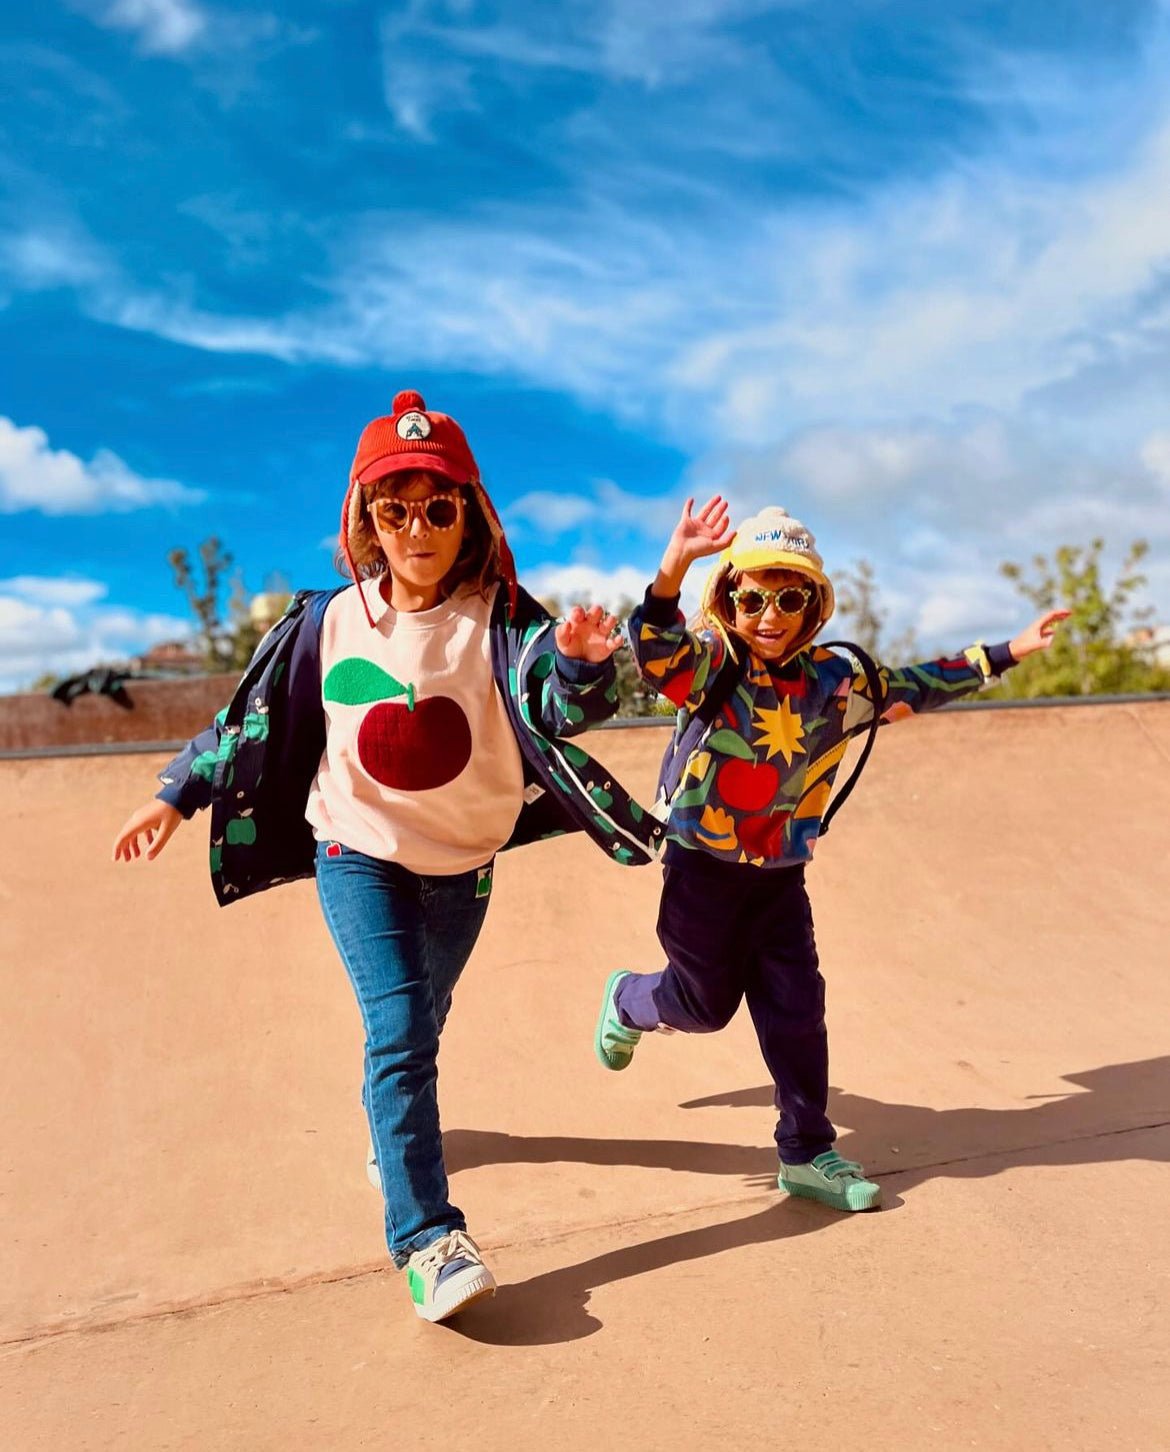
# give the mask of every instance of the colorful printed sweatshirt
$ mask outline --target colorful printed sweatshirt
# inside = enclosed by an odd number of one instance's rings
[[[262,640],[229,705],[162,770],[159,796],[188,818],[199,809],[210,807],[212,885],[221,905],[315,871],[315,841],[305,810],[326,746],[320,638],[328,606],[348,586],[334,591],[298,592],[285,615]],[[664,826],[630,797],[619,782],[568,738],[613,715],[618,700],[613,661],[598,665],[563,657],[555,646],[555,620],[521,588],[513,605],[503,589],[495,596],[489,624],[491,671],[523,762],[524,804],[505,848],[582,829],[619,865],[642,865],[657,859],[664,844]],[[346,684],[350,701],[374,707],[397,696],[399,684],[375,669]]]
[[[676,847],[704,851],[721,860],[771,869],[810,861],[837,772],[851,737],[869,726],[874,708],[865,678],[847,658],[814,644],[782,666],[769,665],[744,647],[737,662],[716,633],[689,631],[676,599],[659,599],[649,591],[628,625],[631,645],[642,679],[680,708],[668,760],[723,669],[736,672],[736,682],[686,761],[671,800],[657,805],[668,825],[667,861],[678,860]],[[1006,644],[987,648],[975,645],[961,655],[878,672],[882,693],[878,708],[882,722],[942,706],[971,693],[1015,663]]]

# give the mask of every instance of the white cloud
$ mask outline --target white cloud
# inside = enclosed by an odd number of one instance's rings
[[[664,542],[680,512],[681,504],[674,496],[644,496],[626,490],[610,479],[597,480],[592,494],[565,494],[549,491],[532,491],[511,502],[504,511],[506,528],[519,532],[531,532],[547,537],[556,537],[591,525],[599,532],[620,531],[631,532]]]
[[[619,565],[605,570],[585,563],[545,565],[523,572],[523,584],[530,594],[542,599],[556,598],[563,608],[578,603],[588,607],[598,603],[614,610],[623,599],[635,602],[641,599],[649,582],[646,572],[631,565]]]
[[[1141,450],[1141,458],[1144,465],[1158,481],[1164,491],[1170,496],[1170,431],[1151,434],[1145,441]]]
[[[103,583],[74,576],[59,577],[20,576],[0,580],[0,595],[14,596],[23,600],[45,605],[55,605],[67,608],[90,604],[105,597],[108,589]]]
[[[207,14],[191,0],[114,0],[95,15],[98,23],[106,27],[130,31],[138,35],[142,50],[148,54],[176,55],[184,51],[202,35],[208,23]]]
[[[34,291],[62,286],[85,287],[100,280],[109,266],[100,248],[76,227],[58,222],[40,224],[36,229],[27,228],[0,235],[0,266],[11,283],[23,289]]]
[[[44,431],[34,426],[19,427],[9,418],[0,416],[0,514],[32,509],[50,515],[85,514],[119,512],[160,505],[173,505],[197,502],[203,495],[172,480],[144,478],[134,473],[114,452],[99,449],[87,464],[70,451],[53,449]]]
[[[294,362],[464,368],[566,391],[635,425],[662,430],[686,448],[762,446],[826,419],[945,418],[967,407],[1016,410],[1041,391],[1106,369],[1152,380],[1164,374],[1170,354],[1170,331],[1151,292],[1170,259],[1170,125],[1107,179],[1044,181],[979,162],[912,188],[894,187],[863,203],[765,214],[730,197],[720,227],[683,233],[667,219],[610,206],[590,194],[542,210],[523,203],[475,217],[422,219],[403,229],[372,216],[349,226],[323,306],[272,317],[218,315],[113,278],[82,291],[87,309],[105,320],[220,353],[256,353]],[[409,320],[401,309],[403,295],[416,302]]]
[[[62,677],[100,664],[120,663],[161,640],[190,637],[190,622],[177,617],[96,603],[107,595],[105,585],[68,576],[60,578],[26,576],[0,582],[0,692],[18,691],[46,672]]]
[[[508,78],[523,86],[535,74],[586,76],[618,85],[633,82],[654,93],[683,87],[699,77],[755,74],[758,83],[780,88],[785,79],[760,47],[750,48],[735,36],[736,25],[769,12],[797,9],[811,0],[680,0],[666,8],[657,0],[573,0],[567,4],[530,8],[522,26],[510,22],[507,6],[494,7],[501,18],[472,21],[473,6],[415,0],[382,20],[381,37],[385,100],[396,121],[419,140],[434,142],[436,118],[480,110],[478,88]]]
[[[526,527],[541,535],[557,536],[576,529],[591,517],[596,507],[592,499],[583,495],[569,495],[546,491],[532,491],[518,498],[508,505],[504,512],[504,522],[506,530],[515,531],[516,526]]]
[[[928,651],[961,648],[979,638],[989,641],[1012,638],[1035,613],[1015,592],[1006,580],[993,574],[956,570],[924,580],[922,593],[909,614],[909,621]]]
[[[1007,171],[993,161],[978,162],[914,188],[894,187],[858,209],[774,218],[761,253],[741,262],[742,274],[761,290],[752,309],[734,287],[725,290],[728,314],[744,319],[684,341],[669,375],[683,392],[701,391],[718,401],[724,425],[741,441],[764,442],[781,428],[819,416],[894,416],[911,410],[938,415],[963,404],[1012,408],[1041,386],[1075,375],[1104,359],[1151,361],[1164,341],[1147,328],[1148,293],[1170,260],[1170,211],[1161,203],[1170,188],[1170,126],[1163,124],[1128,162],[1107,179],[1047,181]]]

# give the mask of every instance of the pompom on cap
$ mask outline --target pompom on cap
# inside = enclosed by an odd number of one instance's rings
[[[362,432],[350,471],[350,479],[364,485],[384,475],[412,470],[424,470],[443,475],[458,485],[470,484],[479,480],[479,469],[465,436],[458,423],[448,415],[426,409],[422,395],[416,390],[402,390],[394,396],[391,413],[371,421]]]

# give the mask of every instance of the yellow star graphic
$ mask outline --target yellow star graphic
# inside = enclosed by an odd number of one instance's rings
[[[778,753],[783,755],[786,766],[791,764],[794,754],[806,754],[806,748],[800,744],[805,734],[803,723],[798,713],[793,710],[789,699],[784,697],[777,709],[758,707],[753,724],[760,733],[754,745],[766,746],[768,760]]]

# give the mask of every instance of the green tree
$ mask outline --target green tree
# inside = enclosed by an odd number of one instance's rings
[[[234,559],[215,535],[198,545],[198,565],[202,575],[202,584],[198,581],[187,549],[175,548],[167,556],[177,586],[185,595],[197,623],[200,646],[204,654],[205,668],[210,672],[242,671],[248,664],[265,628],[252,619],[252,597],[246,589],[242,572],[237,570],[231,578],[225,618],[220,598]],[[274,603],[282,609],[290,593],[286,582],[277,574],[267,581],[267,593],[278,597]]]
[[[1030,569],[1009,561],[999,568],[1039,613],[1063,607],[1072,613],[1059,628],[1050,650],[1036,653],[1006,675],[996,694],[1009,698],[1027,698],[1146,692],[1170,689],[1170,672],[1133,644],[1126,644],[1125,636],[1152,615],[1150,607],[1136,608],[1135,599],[1147,581],[1137,567],[1148,551],[1146,540],[1133,541],[1113,582],[1105,580],[1101,557],[1105,542],[1097,537],[1086,547],[1063,545],[1052,556],[1036,555]]]
[[[203,652],[206,669],[210,672],[229,670],[232,651],[231,634],[222,616],[220,598],[224,581],[232,563],[232,556],[224,550],[218,537],[211,536],[200,543],[197,549],[199,566],[202,572],[202,584],[198,583],[188,550],[181,548],[172,549],[167,556],[176,587],[185,595],[197,623],[200,648]]]

